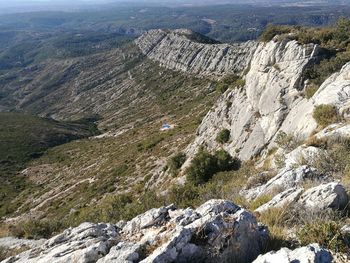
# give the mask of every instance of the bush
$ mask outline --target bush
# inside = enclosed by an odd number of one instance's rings
[[[316,106],[313,112],[313,117],[319,126],[324,127],[325,127],[333,123],[340,121],[340,118],[337,111],[336,107],[332,105],[328,105],[322,104],[324,105],[320,105]]]
[[[187,180],[195,185],[202,184],[210,180],[213,175],[217,172],[217,161],[215,157],[205,150],[202,149],[201,148],[192,161],[190,167],[189,166],[186,172],[187,172]]]
[[[307,224],[300,229],[297,233],[297,236],[300,241],[302,245],[307,245],[311,243],[317,243],[321,246],[329,249],[336,252],[340,252],[347,253],[349,248],[350,242],[350,234],[343,234],[341,230],[341,226],[337,222],[333,221],[318,221],[311,223]]]
[[[305,96],[308,100],[309,99],[316,93],[319,88],[319,86],[313,83],[312,83],[306,87],[305,92]]]
[[[285,132],[281,131],[277,134],[275,141],[278,146],[279,147],[285,150],[290,151],[297,147],[297,146],[299,143],[296,139],[292,134],[286,134]]]
[[[217,170],[221,172],[224,171],[236,170],[239,169],[240,165],[240,161],[236,158],[234,158],[228,153],[224,150],[220,150],[215,152],[214,156],[216,160],[217,164]]]
[[[266,28],[264,32],[261,34],[260,39],[260,40],[264,42],[268,42],[272,40],[276,35],[280,35],[285,34],[292,32],[293,27],[287,26],[277,25],[269,24]]]
[[[188,181],[195,185],[199,185],[208,182],[212,177],[215,173],[237,169],[239,169],[240,165],[240,161],[237,159],[232,157],[230,154],[223,150],[219,150],[213,155],[201,148],[192,161],[186,172]]]
[[[220,83],[221,84],[218,84],[216,89],[220,94],[221,92],[221,94],[225,92],[229,87],[227,84],[224,84]]]
[[[216,142],[223,144],[228,142],[230,138],[230,131],[228,129],[225,129],[221,130],[218,134],[216,138]]]
[[[195,207],[199,205],[200,205],[199,198],[199,191],[198,187],[190,183],[186,183],[182,186],[175,186],[171,188],[168,194],[167,199],[168,203],[172,203],[176,204],[176,206],[180,208]]]
[[[167,165],[171,174],[175,175],[177,172],[179,170],[186,160],[186,155],[183,153],[181,152],[171,157],[170,158],[167,162]]]
[[[18,223],[20,224],[10,226],[9,229],[10,233],[14,236],[20,238],[35,239],[48,238],[57,233],[61,230],[63,226],[62,222],[57,221],[53,221],[43,220],[44,221],[36,220],[29,220],[29,221]]]

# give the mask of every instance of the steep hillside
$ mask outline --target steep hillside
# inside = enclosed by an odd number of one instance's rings
[[[207,79],[165,70],[143,56],[133,44],[122,48],[97,56],[84,57],[77,59],[50,61],[40,64],[32,70],[28,69],[16,73],[19,77],[9,80],[5,85],[6,96],[2,101],[5,108],[12,109],[11,104],[4,104],[10,100],[17,110],[29,111],[41,115],[63,120],[72,120],[92,116],[103,133],[95,137],[66,144],[52,149],[39,158],[29,164],[20,176],[27,178],[31,184],[30,188],[20,193],[10,204],[16,211],[11,210],[11,215],[34,219],[47,218],[60,219],[63,224],[76,224],[88,217],[95,221],[104,215],[96,215],[85,212],[86,208],[99,206],[103,196],[127,193],[134,193],[135,199],[149,188],[157,188],[166,189],[164,182],[173,180],[171,176],[164,173],[168,157],[185,147],[194,137],[196,129],[202,118],[213,104],[218,95],[215,91],[216,82]],[[166,131],[159,130],[166,121],[174,127]],[[129,213],[128,217],[137,214],[136,210]]]
[[[16,197],[20,192],[28,187],[28,180],[24,177],[16,174],[25,168],[28,162],[43,155],[47,149],[70,141],[87,137],[98,134],[98,131],[93,123],[89,123],[89,120],[82,120],[76,123],[60,122],[49,119],[44,119],[28,115],[16,113],[0,113],[0,121],[1,125],[0,130],[0,177],[2,181],[1,188],[0,214],[2,215],[11,212],[11,207],[10,203],[12,199]]]
[[[260,254],[256,262],[272,262],[275,254],[302,261],[304,257],[327,262],[338,256],[346,261],[350,243],[349,224],[350,157],[349,136],[350,67],[347,56],[350,22],[342,20],[325,38],[325,31],[315,31],[316,40],[302,41],[299,33],[304,29],[272,28],[267,33],[272,37],[264,41],[230,45],[220,44],[187,30],[153,30],[144,34],[134,43],[101,55],[45,62],[30,70],[18,70],[16,77],[7,76],[5,82],[6,100],[2,100],[3,108],[27,111],[63,120],[94,116],[102,134],[88,139],[76,141],[53,148],[29,163],[21,173],[30,183],[30,187],[21,192],[10,203],[13,209],[6,216],[2,230],[17,236],[31,238],[50,237],[64,228],[86,222],[110,222],[111,224],[84,223],[49,240],[41,248],[33,249],[9,260],[21,262],[53,259],[62,262],[80,257],[93,262],[111,262],[122,259],[138,262],[166,262],[197,259],[217,261],[231,261],[239,255],[242,262],[252,262]],[[316,72],[326,62],[334,68],[321,71],[323,84],[317,87],[309,71]],[[56,254],[55,251],[64,251],[68,247],[70,252]],[[338,49],[329,49],[330,42]]]

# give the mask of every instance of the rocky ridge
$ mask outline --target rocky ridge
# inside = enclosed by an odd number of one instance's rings
[[[149,58],[160,63],[160,65],[174,70],[180,70],[189,73],[205,76],[214,77],[212,76],[220,77],[227,74],[239,73],[247,69],[258,44],[252,41],[243,43],[231,44],[211,44],[196,42],[191,40],[191,36],[196,33],[183,29],[168,31],[159,29],[157,30],[150,30],[137,39],[136,43],[143,53]]]

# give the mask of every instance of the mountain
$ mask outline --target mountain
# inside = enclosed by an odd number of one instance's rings
[[[32,249],[22,252],[16,239],[6,252],[4,258],[18,253],[4,262],[131,262],[190,262],[194,260],[209,262],[239,261],[244,262],[273,262],[277,256],[288,261],[347,262],[349,243],[349,144],[350,58],[348,48],[349,20],[343,19],[328,29],[270,25],[258,40],[236,44],[221,43],[187,29],[166,30],[162,29],[149,30],[133,41],[116,48],[82,56],[36,61],[27,66],[4,71],[2,78],[2,98],[0,102],[2,111],[28,112],[40,116],[37,128],[40,135],[47,122],[55,124],[50,130],[66,124],[63,134],[82,133],[80,139],[53,147],[49,145],[30,158],[13,176],[23,179],[24,185],[1,204],[3,220],[1,232],[21,238],[46,238],[39,244],[28,241]]]

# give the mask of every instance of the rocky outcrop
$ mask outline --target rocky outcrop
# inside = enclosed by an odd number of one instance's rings
[[[65,230],[64,232],[48,240],[40,247],[27,251],[16,256],[3,261],[3,263],[21,262],[26,263],[45,263],[49,262],[54,263],[79,262],[79,263],[94,262],[108,253],[110,248],[117,240],[119,235],[116,227],[110,224],[101,224],[83,223],[78,227]]]
[[[285,207],[289,205],[290,204],[294,204],[299,198],[302,194],[304,190],[303,188],[291,188],[287,190],[280,193],[273,197],[273,199],[259,207],[254,211],[261,213],[271,208],[276,208]]]
[[[333,258],[330,252],[325,249],[321,248],[318,244],[312,244],[305,247],[298,248],[294,250],[291,250],[287,248],[283,248],[276,252],[274,251],[268,253],[264,255],[259,256],[253,263],[296,263],[329,263],[333,262]]]
[[[286,154],[284,154],[285,160],[284,159],[285,167],[291,168],[296,167],[297,167],[302,164],[312,164],[319,157],[323,155],[321,154],[325,154],[325,151],[319,148],[311,146],[302,145],[297,147],[297,148]]]
[[[262,252],[268,237],[268,232],[266,228],[258,223],[253,214],[238,206],[228,201],[220,200],[211,200],[196,209],[177,209],[172,205],[156,209],[152,209],[126,223],[122,222],[116,225],[84,223],[77,228],[69,229],[61,234],[46,241],[44,245],[37,249],[30,250],[19,255],[5,260],[4,263],[17,262],[39,263],[44,262],[90,262],[106,263],[111,262],[157,262],[161,263],[172,262],[191,262],[195,260],[199,262],[226,262],[227,259],[234,258],[240,262],[251,262]]]
[[[341,184],[334,182],[327,184],[323,184],[308,190],[302,195],[298,201],[298,203],[307,208],[315,209],[320,209],[320,210],[328,208],[339,209],[345,208],[349,201],[349,199],[345,189]]]
[[[273,197],[272,200],[264,204],[255,210],[255,211],[260,213],[272,208],[286,207],[288,205],[296,205],[305,208],[309,210],[320,211],[330,208],[330,209],[337,210],[345,208],[349,201],[349,198],[345,189],[342,185],[336,182],[331,183],[318,185],[318,186],[311,188],[304,192],[304,188],[298,188],[294,187],[280,193]]]
[[[307,180],[319,180],[320,178],[319,174],[316,169],[308,166],[302,166],[295,168],[287,168],[283,169],[275,176],[269,180],[266,184],[258,186],[254,188],[240,191],[242,195],[249,200],[254,199],[263,195],[272,194],[276,192],[281,192],[293,187],[295,187],[301,184]]]
[[[247,68],[257,47],[257,43],[252,41],[244,43],[230,44],[214,44],[202,43],[192,40],[199,34],[183,29],[168,31],[159,29],[149,31],[144,34],[135,41],[138,46],[144,54],[151,59],[158,62],[164,67],[175,70],[179,70],[190,73],[212,77],[219,77],[228,74],[239,73]]]
[[[194,142],[187,149],[188,156],[192,156],[201,144],[213,150],[221,146],[215,140],[218,133],[224,128],[230,130],[231,138],[230,142],[223,147],[235,156],[238,152],[238,157],[244,160],[258,154],[267,146],[272,143],[278,132],[282,130],[288,134],[293,133],[306,138],[316,127],[316,123],[312,118],[312,107],[303,107],[309,102],[300,96],[302,89],[302,78],[305,67],[318,56],[318,47],[314,45],[301,45],[294,41],[285,40],[280,42],[260,43],[254,53],[250,64],[250,68],[245,78],[246,85],[242,89],[237,88],[226,92],[219,100],[216,105],[206,116],[198,129],[198,135]],[[291,112],[295,107],[304,109],[303,114]]]

